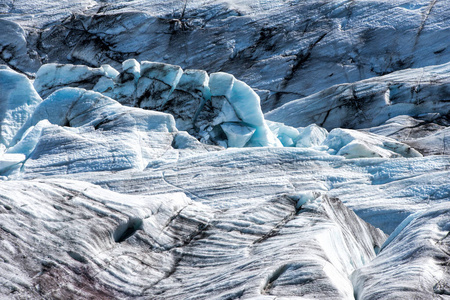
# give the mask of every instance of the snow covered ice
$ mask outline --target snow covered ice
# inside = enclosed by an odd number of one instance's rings
[[[0,299],[20,299],[446,299],[450,297],[450,80],[450,57],[445,38],[450,32],[449,6],[444,1],[252,1],[66,1],[15,1],[0,3],[0,103]]]

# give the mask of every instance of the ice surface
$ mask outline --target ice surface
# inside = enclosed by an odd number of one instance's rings
[[[431,66],[418,69],[408,69],[399,71],[386,75],[349,84],[336,85],[304,98],[298,99],[265,114],[268,120],[279,122],[283,122],[287,125],[298,127],[315,123],[329,130],[340,127],[355,128],[366,128],[380,125],[389,119],[401,115],[419,116],[424,114],[440,112],[443,116],[450,112],[446,100],[441,95],[448,93],[450,81],[450,63],[441,65]]]
[[[450,147],[446,146],[450,144],[450,137],[448,125],[448,117],[439,113],[433,113],[420,116],[415,118],[405,115],[398,116],[388,120],[382,125],[365,129],[368,131],[380,135],[390,137],[407,144],[416,149],[425,155],[446,155],[450,154]]]

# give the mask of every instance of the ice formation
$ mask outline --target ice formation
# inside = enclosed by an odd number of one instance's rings
[[[445,37],[449,32],[449,7],[446,2],[425,0],[371,1],[177,1],[173,0],[95,1],[7,0],[0,4],[0,191],[0,298],[10,299],[306,299],[447,299],[450,294],[449,245],[450,162],[449,53]]]
[[[234,78],[231,74],[221,73],[214,73],[209,76],[205,71],[197,70],[189,70],[183,71],[179,66],[145,61],[140,63],[133,59],[123,62],[121,74],[108,65],[95,69],[84,66],[50,64],[42,66],[37,73],[34,85],[37,91],[44,96],[59,88],[66,86],[75,86],[92,89],[112,98],[127,106],[132,106],[171,113],[176,118],[178,130],[187,131],[200,139],[204,143],[221,145],[226,147],[259,146],[281,146],[280,142],[275,138],[265,122],[260,106],[259,96],[245,83]]]

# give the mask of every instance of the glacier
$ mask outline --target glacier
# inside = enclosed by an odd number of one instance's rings
[[[449,299],[450,295],[450,151],[449,58],[445,37],[449,34],[448,5],[440,1],[263,1],[226,0],[188,1],[44,1],[7,0],[0,4],[0,21],[4,29],[0,34],[0,299]]]

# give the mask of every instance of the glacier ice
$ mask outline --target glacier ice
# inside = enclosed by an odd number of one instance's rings
[[[436,113],[421,115],[422,116],[413,117],[406,115],[401,115],[388,120],[380,126],[372,127],[364,130],[366,131],[385,136],[390,137],[409,145],[425,155],[440,155],[449,154],[450,148],[446,146],[450,144],[450,138],[448,126],[448,117],[444,114]]]
[[[329,130],[342,127],[347,128],[367,128],[381,125],[393,117],[402,115],[417,116],[437,112],[443,115],[449,114],[449,108],[444,95],[448,95],[450,63],[440,65],[435,65],[417,69],[408,69],[394,72],[390,74],[360,81],[332,86],[317,93],[290,102],[265,114],[268,120],[279,122],[283,122],[287,125],[295,127],[304,126],[315,123]]]
[[[36,74],[36,78],[34,82],[34,86],[36,90],[43,98],[47,98],[51,93],[63,87],[77,87],[81,88],[92,89],[101,77],[109,77],[108,73],[101,67],[99,68],[92,68],[82,65],[66,65],[52,63],[46,64],[39,68],[38,72]]]
[[[312,124],[304,128],[299,132],[299,136],[297,137],[295,146],[298,147],[310,147],[319,146],[323,144],[327,138],[328,136],[328,131],[324,128],[320,127],[315,124]]]
[[[0,33],[0,154],[0,298],[153,299],[297,299],[448,298],[450,282],[448,266],[448,202],[450,195],[448,76],[450,55],[444,37],[449,34],[449,7],[445,1],[290,1],[162,1],[158,0],[110,1],[43,1],[8,0],[0,5],[4,30]]]
[[[254,134],[256,130],[255,128],[239,124],[229,122],[227,123],[221,123],[221,127],[227,136],[227,147],[244,147]]]
[[[154,109],[156,110],[163,106],[179,81],[182,75],[183,71],[181,67],[167,64],[143,61],[140,66],[140,74],[135,93],[136,93],[134,106],[143,108]]]

